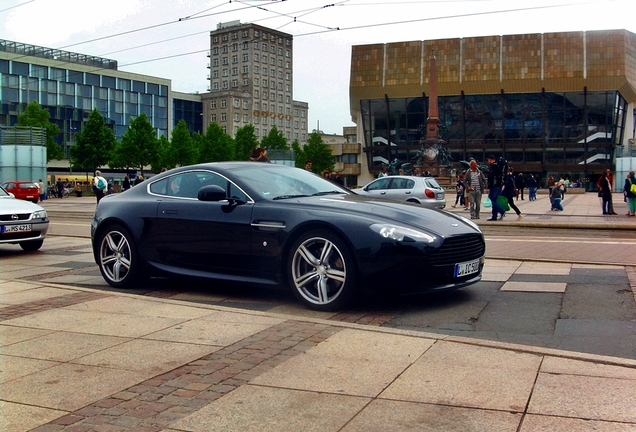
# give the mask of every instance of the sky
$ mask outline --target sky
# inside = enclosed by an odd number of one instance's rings
[[[343,126],[352,126],[349,105],[349,82],[352,45],[356,45],[478,36],[593,30],[624,29],[636,33],[636,22],[633,18],[633,0],[454,0],[384,0],[108,0],[0,0],[0,38],[14,41],[118,60],[120,70],[171,79],[173,91],[191,93],[207,91],[209,32],[216,29],[218,23],[239,20],[243,23],[253,23],[289,33],[294,36],[294,99],[309,103],[309,131],[317,129],[329,134],[342,134]]]

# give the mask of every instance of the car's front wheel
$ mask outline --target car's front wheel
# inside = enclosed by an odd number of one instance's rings
[[[99,237],[98,244],[98,264],[102,275],[107,282],[112,286],[118,288],[124,288],[128,287],[137,280],[141,272],[141,262],[132,236],[127,229],[119,225],[112,225],[105,230]]]
[[[318,230],[306,233],[296,240],[290,251],[288,262],[288,277],[295,296],[309,308],[322,311],[333,311],[343,308],[350,300],[356,288],[357,278],[354,259],[347,245],[336,235],[328,231]]]

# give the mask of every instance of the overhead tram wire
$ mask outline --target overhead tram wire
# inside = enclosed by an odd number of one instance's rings
[[[343,31],[357,30],[367,28],[376,27],[380,27],[413,23],[430,21],[451,19],[496,14],[518,12],[567,7],[598,3],[598,1],[586,1],[582,2],[570,3],[563,4],[540,6],[536,6],[524,8],[479,12],[463,14],[425,18],[391,22],[387,23],[379,23],[349,27],[345,27],[321,31],[312,32],[296,35],[294,37],[300,37],[327,33],[334,30]],[[609,3],[617,0],[607,0]]]
[[[36,0],[32,0],[16,5],[0,10],[0,13],[13,9],[26,5],[35,1]]]

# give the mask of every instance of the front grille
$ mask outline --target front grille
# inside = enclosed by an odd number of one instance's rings
[[[470,234],[468,235],[456,236],[445,239],[443,245],[433,252],[430,256],[430,261],[432,265],[446,265],[469,261],[480,258],[485,255],[485,242],[482,236],[478,234]]]
[[[18,221],[29,220],[31,216],[31,213],[26,213],[22,214],[16,214],[18,217],[18,219],[12,219],[13,214],[10,214],[0,215],[0,221],[10,221],[8,222],[14,221]]]

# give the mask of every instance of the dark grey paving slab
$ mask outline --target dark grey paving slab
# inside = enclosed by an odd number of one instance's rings
[[[475,324],[475,330],[480,331],[531,334],[552,334],[556,319],[559,315],[561,307],[562,294],[556,293],[501,292],[489,302],[488,306],[483,310]]]
[[[563,304],[560,317],[562,319],[620,320],[630,321],[636,320],[636,302],[627,281],[622,286],[598,284],[568,284],[566,291],[563,298]]]
[[[567,319],[557,321],[553,339],[551,347],[559,349],[625,358],[636,358],[636,322],[600,320]]]

